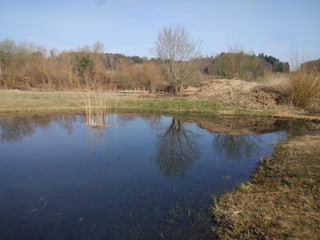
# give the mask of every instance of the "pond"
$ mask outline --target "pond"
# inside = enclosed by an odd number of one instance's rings
[[[211,229],[213,222],[210,215],[210,208],[213,202],[213,198],[249,180],[259,161],[271,154],[275,145],[284,140],[291,134],[304,134],[307,124],[274,119],[191,119],[166,116],[126,114],[116,114],[105,116],[106,127],[102,128],[88,127],[85,115],[55,114],[50,115],[5,117],[0,118],[0,231],[1,239],[184,239],[214,239]]]

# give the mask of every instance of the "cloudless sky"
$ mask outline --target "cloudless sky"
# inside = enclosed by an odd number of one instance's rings
[[[161,28],[171,26],[184,26],[195,41],[202,41],[201,50],[203,55],[215,55],[235,47],[258,54],[262,52],[276,57],[283,61],[291,61],[297,55],[305,60],[320,59],[320,0],[314,0],[174,0],[35,0],[0,0],[0,40],[11,39],[17,42],[25,42],[43,46],[48,49],[69,50],[93,44],[98,41],[103,43],[105,52],[131,55],[153,57],[151,50]]]

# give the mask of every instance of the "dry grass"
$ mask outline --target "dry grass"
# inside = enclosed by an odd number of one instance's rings
[[[97,93],[93,92],[39,92],[8,90],[0,90],[0,114],[15,114],[61,112],[86,112],[87,108],[89,104],[88,99],[90,99],[90,105],[101,105],[99,102],[103,101],[104,108],[112,110],[131,112],[166,113],[200,113],[208,115],[215,116],[225,111],[231,114],[236,114],[240,108],[232,107],[226,104],[219,103],[202,100],[198,100],[191,98],[174,98],[166,96],[161,96],[153,94],[110,92],[104,92],[98,93],[100,101],[97,101]],[[252,114],[255,112],[247,110]]]
[[[296,109],[279,107],[270,93],[261,90],[255,91],[256,83],[248,83],[238,80],[215,80],[208,83],[200,89],[195,87],[192,92],[183,97],[173,97],[144,93],[102,92],[98,93],[100,100],[97,102],[102,101],[105,109],[130,112],[175,113],[202,114],[208,116],[227,115],[240,116],[272,116],[290,118],[308,119],[319,120],[319,116],[306,116],[304,111],[297,111]],[[77,92],[57,91],[53,92],[33,91],[5,90],[0,90],[0,114],[18,114],[39,113],[70,112],[85,113],[89,104],[96,105],[97,99],[97,93],[93,92]]]
[[[194,95],[200,99],[207,99],[205,100],[227,103],[231,105],[246,108],[260,110],[267,110],[265,109],[273,110],[277,108],[276,98],[273,93],[269,92],[277,92],[272,88],[268,85],[255,82],[250,82],[241,80],[231,79],[233,80],[225,79],[216,79],[208,82],[204,84],[201,89]]]
[[[269,74],[264,80],[263,83],[268,86],[271,86],[277,89],[281,92],[286,93],[290,87],[290,85],[289,74],[279,73],[271,73],[273,74]]]
[[[266,74],[262,77],[258,79],[257,78],[257,82],[261,83],[262,84],[276,86],[282,85],[288,82],[289,76],[289,74],[287,73],[275,73],[271,72],[271,73]]]
[[[259,166],[253,175],[251,183],[240,186],[237,190],[226,194],[220,197],[213,208],[213,213],[217,223],[216,231],[221,239],[320,239],[320,149],[318,146],[320,142],[320,136],[313,137],[299,137],[277,147],[273,156],[263,161]]]
[[[92,97],[88,97],[86,104],[86,118],[87,124],[89,127],[96,128],[103,128],[107,127],[106,124],[105,117],[109,112],[110,114],[110,109],[108,109],[107,104],[108,104],[106,99],[100,94],[96,94]]]
[[[25,113],[30,112],[55,112],[59,111],[61,112],[66,111],[70,112],[75,111],[84,111],[85,102],[90,93],[76,92],[35,92],[29,91],[7,90],[0,90],[0,97],[1,101],[0,110],[1,113],[17,113],[21,112]]]
[[[130,103],[138,100],[137,94],[130,94],[130,96],[119,93],[107,93],[85,92],[81,92],[55,91],[51,92],[45,91],[30,91],[8,90],[0,90],[0,114],[34,113],[63,112],[86,112],[90,103],[91,108],[99,108],[103,107],[109,109],[126,109],[126,107],[131,108]]]
[[[314,70],[300,69],[290,74],[290,82],[292,90],[292,102],[295,106],[302,107],[309,107],[316,103],[315,102],[315,101],[320,99],[320,74]],[[315,107],[319,107],[317,106],[312,106]]]

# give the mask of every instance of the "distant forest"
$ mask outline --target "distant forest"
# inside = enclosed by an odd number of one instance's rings
[[[164,76],[159,60],[155,58],[150,59],[137,56],[127,56],[119,54],[104,53],[103,46],[99,41],[91,47],[85,47],[73,50],[58,52],[51,50],[48,53],[46,49],[29,44],[18,44],[11,40],[2,40],[0,43],[0,87],[8,89],[19,89],[24,90],[33,89],[56,90],[74,90],[79,89],[95,90],[99,89],[104,90],[114,90],[137,89],[155,92],[166,88],[168,83]],[[268,56],[262,53],[258,55],[238,51],[222,53],[216,56],[193,59],[192,69],[190,69],[193,73],[185,84],[188,85],[196,85],[209,78],[238,79],[250,81],[256,81],[272,73],[289,73],[289,64],[278,59],[272,56]]]

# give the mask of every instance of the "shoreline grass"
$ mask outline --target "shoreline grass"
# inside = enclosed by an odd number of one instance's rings
[[[141,97],[138,95],[125,95],[114,93],[99,93],[99,97],[105,103],[104,107],[111,109],[115,109],[119,112],[131,112],[135,111],[139,112],[158,113],[200,113],[211,114],[214,116],[221,114],[239,115],[243,112],[246,114],[254,114],[254,111],[236,108],[225,104],[191,99],[179,98],[171,98]],[[96,93],[92,92],[40,92],[8,90],[0,90],[0,114],[31,113],[69,112],[85,112],[88,99],[94,100]]]
[[[166,97],[149,94],[138,94],[107,92],[56,91],[30,91],[8,90],[0,90],[0,115],[23,114],[57,113],[85,113],[88,100],[94,101],[98,94],[104,103],[103,107],[118,113],[140,113],[163,114],[186,115],[205,117],[232,116],[269,117],[292,119],[301,119],[315,121],[320,121],[320,116],[312,116],[288,110],[280,111],[274,109],[266,110],[256,110],[248,108],[237,107],[222,103],[185,97]]]
[[[212,210],[216,223],[214,230],[220,239],[320,239],[320,155],[320,148],[318,147],[320,140],[320,136],[304,136],[295,138],[277,146],[272,156],[261,162],[253,174],[251,182],[240,186],[239,188],[231,192],[225,193],[216,200]]]

